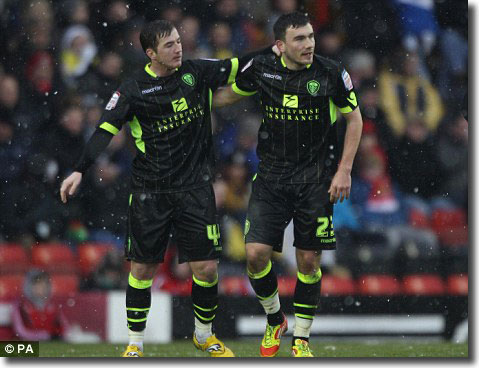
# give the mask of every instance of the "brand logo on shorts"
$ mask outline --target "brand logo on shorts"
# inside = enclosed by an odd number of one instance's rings
[[[188,106],[185,98],[183,96],[181,99],[177,100],[173,100],[172,103],[173,109],[175,113],[178,112],[184,111],[188,109]]]
[[[207,235],[209,240],[213,240],[214,245],[215,247],[219,245],[218,239],[220,239],[220,235],[219,226],[216,224],[212,224],[214,225],[207,225]]]
[[[307,89],[309,93],[313,96],[316,96],[318,92],[320,87],[320,83],[318,81],[314,80],[310,80],[307,84]]]
[[[296,95],[289,95],[285,94],[283,98],[283,106],[291,108],[298,108],[298,96]]]
[[[194,76],[190,73],[185,73],[187,74],[183,74],[181,79],[182,79],[184,83],[190,86],[194,86],[195,84],[195,80]]]

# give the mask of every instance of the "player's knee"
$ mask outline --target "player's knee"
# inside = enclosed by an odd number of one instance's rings
[[[156,272],[157,264],[145,264],[133,262],[131,264],[131,273],[135,279],[140,280],[152,280]]]
[[[206,262],[203,262],[199,265],[196,266],[194,270],[195,277],[202,281],[211,282],[209,283],[214,282],[217,278],[217,265],[216,261],[210,261]]]
[[[298,267],[298,271],[303,274],[308,275],[313,275],[317,273],[320,267],[320,253],[314,252],[298,252],[297,257]]]
[[[247,247],[246,250],[247,266],[250,271],[255,273],[263,271],[267,267],[269,260],[269,254],[265,253],[260,249],[253,247]]]

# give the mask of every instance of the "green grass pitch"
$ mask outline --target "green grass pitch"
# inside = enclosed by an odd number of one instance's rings
[[[468,358],[468,344],[454,344],[443,342],[425,342],[413,340],[408,342],[370,342],[366,343],[341,341],[321,342],[312,342],[311,346],[315,357],[336,358],[354,358],[359,357],[376,358],[396,358],[400,357],[423,358]],[[52,342],[45,343],[40,342],[40,357],[92,357],[96,358],[105,357],[119,357],[126,345],[104,344],[72,344]],[[145,344],[145,357],[183,358],[199,357],[208,357],[208,355],[195,349],[191,341],[175,341],[168,344]],[[236,357],[245,358],[259,357],[259,345],[262,338],[254,339],[232,340],[224,342],[234,351]],[[290,342],[287,338],[282,345],[277,357],[290,357]]]

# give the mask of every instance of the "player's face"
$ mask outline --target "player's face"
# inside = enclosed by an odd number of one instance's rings
[[[175,69],[180,67],[182,63],[182,46],[180,37],[175,27],[173,29],[170,35],[160,39],[157,49],[155,53],[156,59],[157,62],[168,69]]]
[[[285,41],[281,42],[283,50],[280,49],[290,61],[300,65],[307,65],[312,63],[315,45],[314,32],[311,24],[308,23],[307,25],[296,28],[290,27],[286,30]]]

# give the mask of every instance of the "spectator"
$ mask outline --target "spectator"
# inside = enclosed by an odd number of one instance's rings
[[[180,34],[183,48],[183,58],[188,59],[204,58],[209,56],[207,49],[203,47],[199,44],[199,39],[201,38],[200,29],[200,22],[198,18],[194,16],[185,16],[181,21],[180,26],[178,30]]]
[[[467,211],[468,201],[468,124],[461,113],[457,112],[451,115],[451,119],[446,121],[444,128],[441,132],[437,146],[437,152],[439,163],[444,179],[440,188],[440,193],[451,200],[456,206],[461,207]]]
[[[431,132],[435,131],[443,115],[443,107],[441,99],[437,90],[428,80],[421,77],[418,72],[419,59],[417,54],[400,51],[398,54],[392,55],[391,60],[392,71],[385,69],[380,73],[378,82],[380,98],[380,105],[386,115],[386,120],[396,137],[401,137],[405,132],[409,119],[416,117],[421,117],[425,121],[427,129]]]
[[[64,82],[71,88],[75,88],[78,84],[78,78],[84,75],[96,57],[98,49],[92,34],[90,30],[85,25],[73,25],[66,30],[62,38],[61,47],[61,71]]]
[[[17,336],[22,340],[44,341],[51,340],[65,339],[70,326],[63,313],[61,308],[51,300],[51,285],[48,273],[34,269],[27,274],[24,285],[22,298],[18,301],[13,310],[12,316],[13,328]]]
[[[363,229],[371,229],[396,225],[402,225],[407,223],[407,214],[406,209],[401,201],[402,195],[398,187],[392,180],[387,171],[387,167],[385,158],[382,152],[377,148],[370,148],[368,154],[363,147],[358,158],[359,170],[358,177],[354,178],[354,184],[351,189],[351,200],[360,221]]]
[[[85,287],[86,289],[107,290],[123,290],[127,285],[127,278],[124,269],[124,262],[122,254],[116,251],[111,251],[106,254],[95,271],[94,271]]]
[[[439,164],[435,152],[435,138],[428,129],[425,121],[421,118],[411,119],[407,124],[405,134],[397,143],[397,149],[390,149],[388,153],[390,160],[392,177],[397,182],[404,193],[427,201],[437,194],[440,186],[441,180],[439,172]]]
[[[100,105],[105,106],[111,97],[112,91],[120,84],[120,75],[122,71],[123,61],[120,55],[116,52],[106,50],[100,53],[98,63],[90,66],[88,71],[78,79],[78,86],[77,91],[81,94],[94,93]]]
[[[122,130],[113,138],[106,150],[99,158],[93,169],[87,175],[87,182],[88,190],[85,191],[85,196],[84,201],[87,205],[84,211],[83,217],[88,221],[90,233],[90,241],[106,242],[111,243],[116,245],[118,249],[123,249],[124,241],[124,230],[126,226],[126,219],[129,191],[129,173],[132,156],[125,145],[126,139],[126,133]],[[102,201],[97,200],[102,197]]]
[[[230,41],[230,47],[233,55],[240,55],[249,48],[244,32],[244,27],[246,23],[246,19],[243,14],[237,0],[218,0],[215,5],[215,19],[214,24],[224,24],[219,28],[223,30],[223,34],[227,32],[225,25],[227,25],[230,33],[229,37]],[[212,39],[217,38],[212,35]],[[217,37],[222,37],[219,34]],[[226,35],[222,36],[226,38]],[[215,45],[216,48],[219,47]]]
[[[228,23],[220,22],[221,23],[216,23],[210,27],[209,32],[210,41],[212,48],[212,53],[213,58],[220,59],[225,59],[235,57],[234,52],[232,46],[232,31]]]

